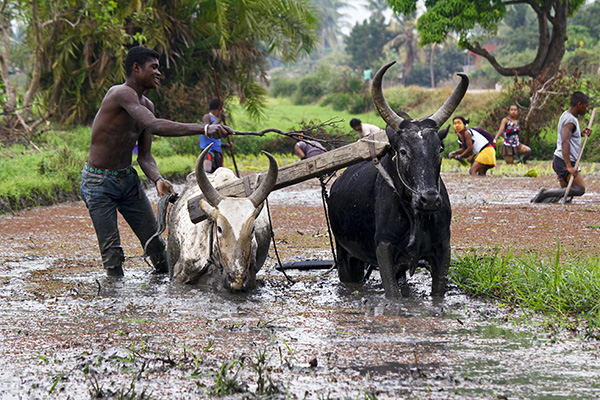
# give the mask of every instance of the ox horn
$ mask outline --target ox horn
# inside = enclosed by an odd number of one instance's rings
[[[257,208],[267,197],[272,190],[277,180],[278,171],[278,167],[275,158],[269,153],[263,150],[263,152],[269,159],[269,169],[265,179],[260,185],[248,198],[252,203]]]
[[[461,79],[451,95],[446,101],[429,119],[434,120],[439,128],[443,125],[457,108],[467,91],[469,84],[469,79],[467,75],[463,73],[458,73]]]
[[[198,158],[196,164],[196,180],[208,203],[213,207],[217,207],[223,198],[219,192],[214,188],[208,179],[205,171],[203,165],[205,157],[208,152],[212,146],[212,142],[209,146],[204,149]]]
[[[383,95],[382,88],[382,80],[383,76],[389,67],[396,63],[396,60],[383,66],[375,75],[373,79],[371,91],[373,101],[382,119],[392,128],[396,131],[398,130],[400,125],[404,119],[394,112],[388,104]]]

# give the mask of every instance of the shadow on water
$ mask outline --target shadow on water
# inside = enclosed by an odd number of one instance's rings
[[[135,261],[122,280],[111,280],[96,270],[73,274],[59,268],[55,259],[19,259],[0,264],[1,355],[0,390],[2,399],[47,398],[90,398],[90,393],[100,391],[112,399],[133,389],[139,396],[143,389],[154,398],[205,398],[216,390],[222,369],[237,359],[239,370],[231,367],[225,377],[234,378],[242,394],[229,394],[223,398],[242,398],[244,394],[258,397],[265,390],[264,382],[271,382],[279,393],[271,398],[343,399],[368,398],[388,399],[401,398],[491,398],[580,399],[600,396],[598,347],[596,343],[551,336],[526,319],[508,315],[497,305],[465,296],[453,286],[443,300],[429,297],[430,280],[426,273],[418,273],[410,279],[410,297],[397,299],[386,299],[377,272],[363,285],[340,284],[334,271],[290,271],[296,283],[289,285],[270,263],[259,275],[259,287],[250,293],[234,294],[173,283],[164,275],[151,275],[141,260]],[[43,293],[40,287],[57,286],[55,291]],[[259,354],[264,353],[264,370],[259,369]]]

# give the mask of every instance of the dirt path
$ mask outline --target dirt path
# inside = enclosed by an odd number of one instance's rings
[[[122,229],[126,257],[125,280],[114,284],[106,279],[101,268],[94,231],[82,201],[0,216],[0,370],[0,399],[48,398],[83,399],[99,393],[110,399],[127,393],[158,398],[205,398],[227,385],[238,384],[240,392],[224,398],[274,393],[274,398],[312,399],[373,398],[463,398],[467,397],[530,398],[542,393],[549,397],[588,398],[600,395],[600,386],[588,380],[600,371],[596,344],[538,331],[534,322],[518,319],[519,311],[471,299],[452,288],[442,303],[433,303],[428,296],[427,275],[415,274],[411,298],[394,301],[385,299],[377,274],[364,286],[343,286],[332,272],[292,272],[296,284],[289,286],[270,261],[260,276],[262,284],[255,292],[244,296],[232,296],[169,283],[166,278],[151,276],[141,257],[141,248],[127,227]],[[594,176],[588,180],[588,194],[569,205],[533,205],[528,202],[540,186],[554,187],[553,178],[472,178],[455,174],[444,175],[453,203],[452,247],[458,254],[472,248],[482,251],[495,247],[552,254],[558,241],[567,251],[599,256],[600,184]],[[285,261],[331,257],[317,181],[310,181],[271,201],[278,250]]]

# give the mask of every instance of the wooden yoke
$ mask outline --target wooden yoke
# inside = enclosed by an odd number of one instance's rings
[[[373,146],[377,157],[381,156],[389,147],[389,142],[385,131],[381,131],[359,140],[353,143],[279,168],[277,180],[274,186],[273,191],[316,177],[333,172],[337,170],[372,158],[372,154],[369,148]],[[218,188],[219,193],[225,197],[246,197],[255,190],[266,176],[266,172],[258,174],[248,175],[237,181]],[[199,203],[203,196],[197,196],[188,200],[188,210],[192,223],[202,222],[206,217],[200,208]]]

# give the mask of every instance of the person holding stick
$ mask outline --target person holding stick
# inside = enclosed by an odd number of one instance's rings
[[[590,125],[581,132],[578,117],[586,114],[588,109],[589,101],[589,97],[582,92],[576,91],[571,95],[570,102],[570,108],[564,112],[559,119],[557,133],[557,147],[554,152],[553,161],[553,168],[557,175],[558,180],[561,188],[549,190],[543,187],[531,201],[533,203],[546,203],[557,202],[566,197],[582,196],[585,192],[585,186],[583,176],[577,167],[579,157],[582,150],[581,139],[582,135],[588,136],[592,133],[591,126],[592,120],[590,120]],[[574,180],[568,194],[567,192],[570,179]]]
[[[211,144],[213,144],[203,163],[204,170],[208,173],[213,173],[218,168],[223,166],[222,144],[220,139],[218,138],[201,135],[199,141],[200,150],[203,150]],[[221,103],[218,98],[214,97],[209,102],[209,113],[205,114],[202,119],[202,123],[210,125],[215,124],[222,124],[225,117],[225,114]]]

